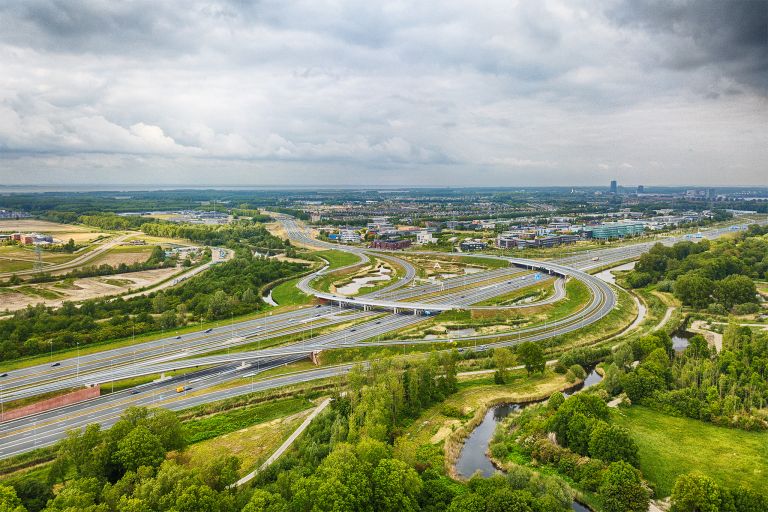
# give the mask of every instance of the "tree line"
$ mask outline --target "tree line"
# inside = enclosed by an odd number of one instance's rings
[[[747,231],[737,235],[735,240],[703,241],[697,243],[682,241],[670,247],[657,244],[640,257],[633,271],[625,277],[626,282],[635,289],[655,283],[657,290],[672,292],[687,306],[697,309],[708,309],[711,313],[724,314],[733,311],[740,314],[757,312],[758,308],[754,279],[768,279],[768,228],[752,225]]]

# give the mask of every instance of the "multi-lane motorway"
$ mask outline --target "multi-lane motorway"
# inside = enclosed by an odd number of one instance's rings
[[[348,370],[347,366],[325,368],[259,380],[252,379],[262,371],[298,360],[317,350],[358,345],[434,343],[434,340],[375,341],[394,331],[421,321],[423,317],[411,313],[434,309],[434,304],[444,304],[456,308],[465,308],[482,301],[532,284],[530,266],[557,276],[558,300],[564,292],[563,278],[582,280],[592,293],[589,303],[572,315],[547,324],[520,329],[502,344],[512,344],[527,340],[539,340],[576,330],[605,316],[615,305],[615,295],[610,286],[583,271],[638,257],[653,244],[647,243],[595,251],[545,263],[504,257],[512,266],[437,283],[405,287],[415,278],[415,269],[408,261],[393,254],[344,247],[314,240],[292,218],[282,217],[288,236],[307,245],[345,250],[359,254],[359,264],[369,262],[369,253],[404,268],[401,279],[369,296],[337,301],[355,307],[348,310],[324,305],[223,325],[211,330],[165,338],[12,371],[0,379],[0,402],[96,382],[108,390],[109,382],[119,379],[199,366],[200,370],[25,418],[0,423],[0,458],[54,443],[68,430],[96,422],[109,427],[125,408],[134,405],[166,407],[175,410],[255,391],[338,375]],[[291,344],[259,350],[258,343],[286,335],[299,336],[302,340]],[[305,291],[317,295],[322,294],[311,287],[312,275],[302,280]],[[726,228],[703,232],[702,237],[713,238],[731,230]],[[361,308],[367,300],[384,302],[386,307]],[[407,299],[420,299],[425,309],[414,308]],[[313,331],[334,326],[337,330],[316,335]],[[659,241],[670,245],[683,237],[670,237]],[[393,303],[409,314],[393,314]],[[340,330],[339,323],[357,322]],[[185,391],[178,394],[180,385]]]

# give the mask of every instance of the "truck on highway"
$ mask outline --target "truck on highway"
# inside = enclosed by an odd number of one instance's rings
[[[176,389],[177,394],[178,393],[180,393],[193,389],[189,386],[178,386]]]
[[[593,261],[599,261],[599,257],[595,256],[597,257],[593,257],[592,260]]]

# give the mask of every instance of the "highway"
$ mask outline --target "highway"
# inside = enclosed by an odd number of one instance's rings
[[[371,346],[384,346],[433,343],[437,340],[381,340],[386,334],[422,321],[423,316],[377,313],[355,310],[341,314],[337,308],[325,305],[222,326],[212,331],[187,334],[178,339],[174,336],[61,361],[57,368],[47,364],[11,371],[7,377],[0,379],[0,400],[6,400],[11,392],[27,393],[55,383],[109,382],[119,375],[153,374],[194,365],[205,368],[189,374],[119,392],[51,411],[0,424],[0,458],[51,444],[62,438],[67,430],[99,421],[106,428],[115,421],[126,407],[133,405],[160,406],[177,410],[250,392],[340,375],[349,370],[349,366],[326,368],[275,377],[232,386],[233,381],[252,379],[261,372],[304,358],[313,351],[364,344]],[[510,345],[529,340],[541,340],[573,331],[604,317],[615,307],[616,299],[611,286],[583,272],[590,269],[633,258],[648,250],[652,243],[594,251],[546,263],[516,258],[502,258],[517,266],[465,277],[473,286],[461,298],[461,291],[449,292],[453,288],[462,288],[461,280],[446,280],[443,289],[455,306],[475,305],[479,297],[502,295],[507,288],[498,284],[481,284],[507,275],[518,276],[510,281],[522,287],[521,267],[534,265],[559,275],[583,281],[590,290],[591,298],[588,304],[572,315],[546,324],[519,329],[516,338],[503,341],[500,345]],[[294,344],[262,350],[222,353],[226,348],[280,336],[286,332],[311,333],[312,329],[353,320],[364,322],[337,332],[313,336]],[[406,271],[403,278],[374,294],[376,299],[397,302],[404,299],[441,291],[431,284],[404,288],[416,275],[413,266],[401,258],[378,253],[374,255],[401,265]],[[310,240],[317,247],[351,251],[360,255],[358,265],[369,261],[365,250]],[[289,218],[286,222],[291,237],[307,238],[306,233]],[[703,236],[714,237],[731,230],[725,229],[702,232]],[[462,340],[485,340],[498,336],[464,336]],[[661,243],[670,244],[683,238],[670,237]],[[191,389],[177,394],[176,389],[180,384]],[[495,258],[499,257],[473,254],[482,257]],[[209,355],[215,349],[219,355]]]

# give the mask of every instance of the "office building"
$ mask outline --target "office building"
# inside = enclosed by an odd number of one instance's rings
[[[610,193],[615,194],[617,194],[618,191],[617,182],[616,180],[612,180],[610,183]]]
[[[361,240],[361,236],[357,231],[350,229],[342,229],[340,231],[339,238],[341,242],[346,243],[359,243]]]
[[[472,240],[465,240],[459,244],[460,249],[465,252],[470,251],[484,250],[487,246],[484,242]]]
[[[641,235],[644,231],[645,225],[639,222],[616,222],[612,223],[606,223],[596,226],[585,227],[584,231],[589,236],[596,239],[602,239],[623,238],[629,236]]]

